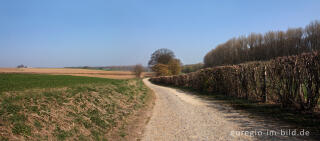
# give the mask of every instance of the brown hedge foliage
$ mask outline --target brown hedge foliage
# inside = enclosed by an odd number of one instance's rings
[[[162,64],[157,64],[153,66],[152,69],[155,73],[156,71],[156,76],[162,76],[171,75],[171,73],[170,73],[168,65]]]
[[[252,62],[238,65],[228,66],[223,66],[204,69],[191,73],[181,75],[157,77],[149,79],[153,82],[168,85],[172,85],[180,87],[186,87],[202,91],[206,91],[213,94],[216,93],[221,93],[226,95],[255,101],[273,103],[279,103],[284,107],[293,107],[300,110],[311,111],[318,107],[318,103],[320,94],[320,52],[313,52],[296,56],[284,57],[280,57],[267,62]]]

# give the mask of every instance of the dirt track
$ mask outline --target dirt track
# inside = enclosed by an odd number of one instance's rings
[[[156,96],[155,106],[154,107],[152,116],[146,127],[142,140],[149,141],[168,141],[203,140],[291,140],[289,141],[298,140],[302,138],[283,136],[280,135],[280,129],[289,129],[290,127],[279,124],[272,121],[252,119],[245,113],[234,110],[230,107],[223,106],[215,101],[207,101],[194,95],[183,92],[175,89],[152,84],[146,79],[144,79],[144,83],[154,91]],[[250,131],[252,136],[243,134],[239,135],[237,131]],[[268,131],[278,131],[275,136],[267,135]],[[263,136],[258,134],[263,133]],[[303,140],[308,139],[308,138],[301,139]],[[257,132],[251,132],[256,130]]]

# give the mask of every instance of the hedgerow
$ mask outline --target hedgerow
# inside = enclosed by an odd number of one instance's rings
[[[305,111],[312,111],[318,108],[318,104],[320,93],[320,52],[312,52],[310,53],[305,53],[300,55],[285,57],[281,57],[265,62],[251,62],[243,64],[228,66],[223,66],[203,69],[195,72],[180,75],[156,77],[150,79],[152,82],[161,84],[192,88],[196,90],[205,91],[211,94],[220,93],[229,96],[267,103],[278,103],[285,108],[293,108]]]

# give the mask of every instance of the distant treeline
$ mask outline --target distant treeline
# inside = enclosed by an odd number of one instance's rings
[[[187,73],[194,72],[203,68],[204,64],[202,63],[199,63],[195,64],[191,64],[183,65],[182,68],[182,73]]]
[[[92,67],[87,66],[71,67],[64,67],[67,68],[73,68],[88,69],[102,70],[111,71],[133,71],[135,66],[135,65],[130,66],[132,65],[128,66],[108,66]],[[145,67],[143,67],[143,71],[148,72],[149,70],[149,68]]]
[[[247,36],[241,36],[237,38],[233,38],[224,43],[219,45],[214,49],[205,55],[204,59],[204,63],[205,67],[208,67],[224,65],[237,64],[249,61],[257,61],[274,59],[274,58],[282,56],[287,56],[300,54],[304,52],[308,52],[315,51],[320,49],[320,22],[317,21],[312,22],[304,28],[291,28],[286,31],[271,31],[264,34],[259,34],[253,33]]]

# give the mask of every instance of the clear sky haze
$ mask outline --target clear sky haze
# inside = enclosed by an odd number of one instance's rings
[[[314,0],[0,0],[0,67],[15,67],[20,64],[36,67],[96,66],[121,65],[132,65],[140,63],[146,66],[151,54],[158,48],[170,48],[184,64],[201,63],[205,54],[217,45],[222,43],[233,37],[250,34],[251,32],[262,33],[272,30],[285,30],[291,27],[304,27],[312,21],[320,19],[320,0]]]

